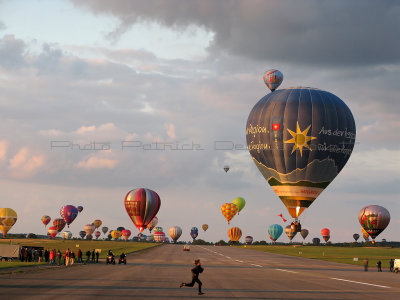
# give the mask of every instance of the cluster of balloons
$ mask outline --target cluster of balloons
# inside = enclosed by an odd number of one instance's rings
[[[221,206],[221,211],[224,217],[225,217],[229,224],[233,217],[237,214],[244,208],[246,203],[245,199],[241,197],[237,197],[231,202],[233,203],[226,203]]]
[[[48,232],[48,236],[52,238],[53,238],[64,229],[65,225],[69,226],[76,218],[81,211],[82,213],[83,207],[81,206],[76,207],[72,205],[64,205],[66,206],[62,206],[60,210],[60,214],[61,218],[57,218],[53,220],[53,226],[49,227]],[[51,220],[51,217],[47,215],[42,215],[41,220],[45,227],[45,229],[50,222]],[[62,233],[63,238],[66,239],[69,235],[67,230],[66,233]]]

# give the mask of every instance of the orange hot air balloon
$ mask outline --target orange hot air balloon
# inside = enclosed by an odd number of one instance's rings
[[[93,223],[96,229],[100,227],[102,225],[102,221],[100,220],[94,220],[94,222]]]
[[[328,242],[330,238],[330,230],[327,228],[325,228],[321,230],[321,234],[323,238],[326,241],[324,242]]]
[[[55,226],[51,226],[50,228],[49,226],[48,232],[53,239],[56,235],[57,235],[59,231],[58,230]]]
[[[209,227],[208,224],[203,224],[202,227],[202,229],[205,231],[203,232],[207,231],[208,227]]]
[[[239,241],[240,237],[241,239],[242,233],[242,232],[240,228],[236,227],[233,227],[228,230],[228,235],[231,241],[235,241],[235,242]]]
[[[224,216],[228,222],[229,225],[230,223],[230,222],[234,216],[235,216],[238,211],[238,206],[232,203],[226,203],[221,206],[221,211]]]

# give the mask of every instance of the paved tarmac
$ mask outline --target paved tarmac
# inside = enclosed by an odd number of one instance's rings
[[[366,272],[356,266],[281,255],[231,247],[201,246],[191,246],[191,251],[183,251],[183,245],[165,245],[134,254],[128,255],[128,265],[83,265],[16,274],[0,275],[0,299],[123,299],[189,299],[196,298],[221,299],[400,299],[400,274],[391,273],[385,268],[383,273],[378,273],[375,267]],[[197,285],[193,288],[186,287],[178,288],[181,281],[191,281],[191,269],[195,258],[200,258],[205,271],[200,275],[205,295],[198,295]]]

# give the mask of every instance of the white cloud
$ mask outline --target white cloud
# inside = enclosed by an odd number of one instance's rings
[[[117,160],[92,156],[85,160],[79,162],[77,165],[78,168],[89,170],[94,169],[111,169],[115,168],[118,162]]]
[[[22,148],[10,159],[9,164],[9,168],[11,177],[16,178],[28,178],[33,176],[44,164],[44,155],[35,155],[31,154],[27,148]]]

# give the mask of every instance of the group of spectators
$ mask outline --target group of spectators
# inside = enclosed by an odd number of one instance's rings
[[[86,261],[83,260],[83,253],[79,248],[76,254],[68,248],[64,253],[59,250],[53,249],[47,249],[43,251],[43,248],[38,249],[23,247],[20,251],[20,260],[28,262],[41,262],[43,261],[52,265],[63,265],[67,266],[75,264],[74,262],[87,264],[92,263],[99,263],[99,251],[95,251],[95,249],[86,251]]]

